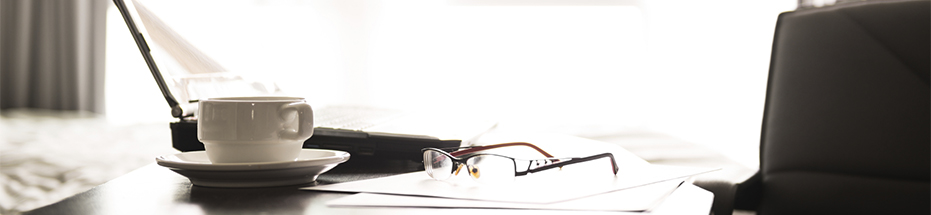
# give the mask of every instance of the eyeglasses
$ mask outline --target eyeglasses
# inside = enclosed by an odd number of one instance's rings
[[[437,180],[445,180],[453,175],[457,175],[464,167],[474,180],[484,183],[496,183],[513,181],[516,176],[520,176],[556,168],[561,168],[567,165],[575,164],[607,157],[610,159],[613,173],[617,174],[618,168],[612,153],[603,153],[586,157],[556,158],[533,144],[521,142],[513,142],[477,147],[473,147],[463,150],[448,153],[440,149],[434,148],[423,148],[424,167],[428,175]],[[525,146],[533,148],[548,158],[527,160],[494,154],[473,153],[485,150],[511,146]]]

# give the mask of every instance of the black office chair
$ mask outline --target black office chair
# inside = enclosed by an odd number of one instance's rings
[[[733,208],[755,211],[760,214],[931,214],[931,105],[931,90],[929,76],[931,65],[931,1],[868,1],[782,13],[778,18],[773,45],[760,144],[760,170],[750,179],[732,186],[705,182],[699,185],[714,191],[717,196],[713,209],[714,214],[730,214]]]

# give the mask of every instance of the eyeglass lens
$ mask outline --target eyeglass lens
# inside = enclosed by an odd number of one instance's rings
[[[467,173],[474,179],[479,182],[486,183],[497,183],[513,181],[515,176],[515,164],[513,160],[507,157],[492,155],[479,155],[468,158],[465,163],[455,167],[454,161],[446,155],[434,150],[425,150],[423,155],[425,171],[433,178],[439,180],[444,180],[450,177],[454,173]]]
[[[480,155],[469,158],[466,162],[470,175],[477,181],[485,183],[497,183],[513,181],[515,176],[515,164],[512,159],[500,156],[490,155]]]
[[[433,150],[425,150],[423,154],[423,159],[425,170],[432,178],[439,180],[444,180],[450,177],[452,173],[453,167],[453,163],[452,159],[441,153]]]

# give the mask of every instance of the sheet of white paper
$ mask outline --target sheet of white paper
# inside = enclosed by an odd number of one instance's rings
[[[607,171],[601,171],[609,174],[593,174],[591,170],[577,171],[570,170],[556,171],[546,171],[531,175],[519,177],[514,183],[500,184],[480,184],[464,176],[455,176],[448,180],[440,181],[432,179],[425,172],[416,172],[374,179],[301,188],[307,190],[350,192],[361,192],[450,198],[517,203],[533,203],[540,204],[560,202],[625,189],[666,181],[674,180],[717,170],[715,169],[653,165],[645,165],[624,168],[616,176]]]
[[[671,180],[653,184],[616,191],[583,198],[549,204],[518,203],[496,202],[442,198],[365,193],[361,193],[326,202],[328,206],[341,207],[419,207],[442,208],[488,208],[511,209],[539,209],[562,210],[605,211],[645,211],[657,205],[678,187],[684,180]]]

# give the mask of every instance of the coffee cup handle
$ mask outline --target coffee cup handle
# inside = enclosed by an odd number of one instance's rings
[[[280,133],[280,137],[284,139],[299,140],[303,141],[306,140],[312,136],[314,130],[313,119],[313,112],[310,105],[306,103],[300,102],[296,102],[283,105],[280,110],[280,116],[283,120],[286,116],[285,114],[293,110],[298,113],[298,128],[295,130],[286,129]]]

